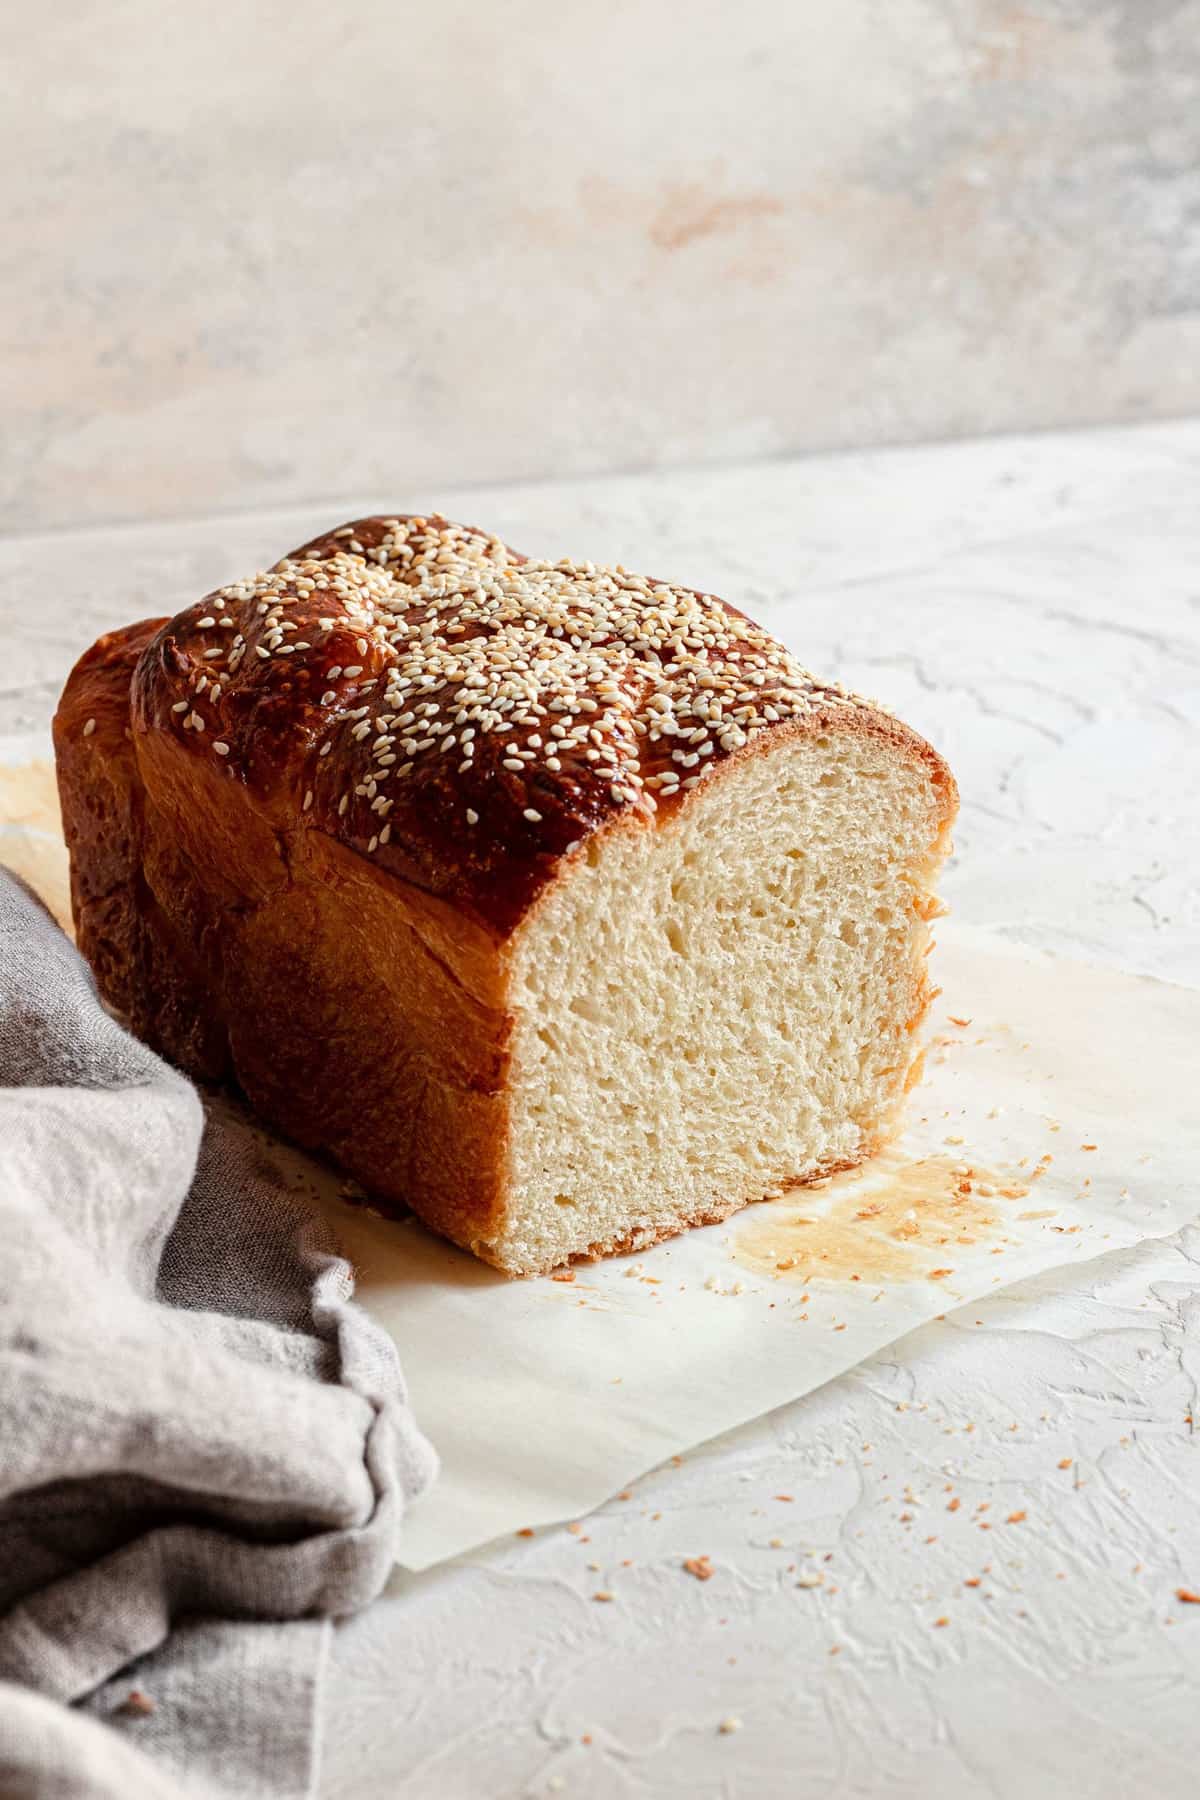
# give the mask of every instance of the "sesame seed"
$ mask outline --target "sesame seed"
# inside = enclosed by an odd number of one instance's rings
[[[763,732],[822,708],[866,704],[813,677],[764,632],[711,597],[584,561],[516,562],[500,541],[432,516],[402,521],[387,518],[325,534],[310,548],[201,602],[198,628],[234,631],[224,682],[250,682],[256,694],[320,692],[324,709],[338,705],[340,678],[361,683],[346,728],[317,749],[338,785],[329,799],[343,819],[357,793],[383,818],[399,790],[411,781],[460,780],[480,763],[485,776],[497,767],[526,781],[540,773],[554,792],[581,784],[586,797],[651,818],[658,803],[685,795],[715,765]],[[320,645],[337,629],[358,650],[359,664],[322,666]],[[186,699],[175,704],[187,729],[204,730],[203,720]],[[253,680],[237,667],[249,646],[255,651]],[[212,703],[225,699],[215,675],[209,682]],[[529,823],[543,822],[538,807],[521,807]],[[218,660],[222,646],[202,652],[202,660]]]
[[[94,717],[90,717],[85,723],[82,730],[82,735],[85,737],[91,736],[94,731],[96,726],[96,721]]]
[[[228,756],[230,752],[230,748],[229,743],[219,740],[213,742],[212,747],[215,753],[222,757]]]
[[[476,825],[479,821],[479,815],[473,808],[467,808],[465,814],[467,823],[472,826]]]

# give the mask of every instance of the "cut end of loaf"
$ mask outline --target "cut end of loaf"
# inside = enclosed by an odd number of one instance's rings
[[[885,729],[806,731],[732,764],[654,830],[614,830],[593,839],[544,900],[514,943],[512,973],[514,1028],[506,1205],[499,1231],[470,1247],[511,1274],[539,1273],[576,1258],[636,1249],[861,1161],[891,1135],[918,1056],[916,1029],[928,1005],[928,923],[954,792],[942,764],[895,742]]]

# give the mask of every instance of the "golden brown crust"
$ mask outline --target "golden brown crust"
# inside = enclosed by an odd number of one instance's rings
[[[323,832],[409,885],[444,899],[500,939],[511,934],[575,845],[622,818],[647,823],[728,761],[793,729],[859,728],[891,737],[911,752],[938,760],[916,735],[857,697],[811,675],[753,623],[712,597],[588,565],[531,563],[484,534],[434,519],[394,515],[340,527],[262,576],[218,590],[167,623],[139,659],[133,678],[134,732],[172,741],[188,766],[202,764],[250,790],[276,827]]]
[[[499,964],[486,937],[440,902],[398,883],[319,832],[276,831],[245,788],[179,755],[174,739],[155,733],[135,743],[129,728],[130,674],[159,621],[105,637],[83,657],[67,683],[55,720],[55,740],[78,941],[105,995],[144,1039],[199,1079],[235,1079],[262,1116],[303,1146],[328,1151],[366,1183],[380,1200],[404,1208],[412,1196],[428,1223],[459,1241],[496,1229],[506,1132],[505,1084],[509,1031]]]
[[[541,733],[519,719],[484,740],[471,765],[419,751],[405,783],[389,785],[377,759],[382,688],[363,696],[404,652],[363,622],[362,593],[428,589],[428,561],[450,533],[458,560],[486,567],[485,585],[527,564],[494,539],[435,521],[364,520],[314,541],[278,575],[225,590],[168,621],[150,620],[99,640],[71,672],[54,725],[78,939],[104,993],[142,1036],[198,1078],[236,1079],[263,1116],[298,1143],[331,1152],[385,1204],[410,1205],[434,1228],[470,1247],[499,1235],[506,1195],[509,1040],[507,939],[597,830],[646,830],[688,796],[683,780],[708,780],[793,736],[848,730],[881,739],[928,768],[938,793],[944,839],[956,805],[954,782],[938,754],[896,719],[768,655],[757,628],[742,620],[714,656],[749,662],[777,715],[714,742],[700,773],[681,777],[677,736],[659,736],[647,696],[696,689],[708,650],[678,652],[681,670],[655,687],[637,668],[615,683],[610,734],[624,762],[589,760],[590,738],[568,746],[553,768],[527,750],[519,771],[502,766]],[[742,1196],[676,1226],[724,1217],[748,1201]],[[376,558],[409,550],[409,564],[381,576]],[[468,805],[489,823],[474,836],[462,823]],[[379,814],[372,770],[393,804]],[[679,708],[695,745],[698,715]],[[649,584],[648,606],[669,590]]]

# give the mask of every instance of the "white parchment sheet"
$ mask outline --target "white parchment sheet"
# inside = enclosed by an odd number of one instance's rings
[[[581,1514],[660,1461],[812,1390],[932,1318],[1034,1273],[1172,1232],[1200,1213],[1200,992],[1021,950],[948,919],[940,923],[933,970],[943,989],[929,1028],[925,1078],[910,1096],[903,1138],[870,1166],[629,1257],[577,1267],[571,1280],[510,1281],[410,1222],[387,1221],[341,1199],[339,1175],[271,1138],[270,1153],[284,1177],[318,1201],[356,1267],[359,1298],[397,1342],[420,1421],[442,1455],[442,1478],[405,1525],[403,1562],[418,1570],[504,1533]],[[8,766],[0,756],[0,858],[27,876],[69,927],[65,857],[49,760]]]
[[[502,1534],[579,1515],[661,1460],[812,1390],[929,1319],[1033,1273],[1171,1232],[1199,1213],[1197,1079],[1200,1074],[1200,993],[1027,952],[945,921],[933,965],[944,991],[934,1010],[924,1080],[911,1094],[904,1138],[873,1165],[634,1255],[576,1268],[573,1279],[510,1281],[412,1224],[387,1221],[338,1198],[338,1176],[282,1150],[298,1181],[315,1188],[357,1270],[359,1298],[397,1342],[420,1421],[442,1455],[442,1478],[406,1524],[402,1561],[417,1570]]]

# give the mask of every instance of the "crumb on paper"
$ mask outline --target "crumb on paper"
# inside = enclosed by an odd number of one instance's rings
[[[1058,1460],[1057,1467],[1061,1470],[1069,1469],[1072,1465],[1073,1458],[1066,1457]]]
[[[718,1729],[720,1734],[725,1735],[736,1733],[742,1729],[742,1720],[735,1716],[730,1716],[721,1720]]]
[[[935,1628],[944,1628],[949,1626],[950,1620],[947,1615],[943,1615],[935,1619],[933,1623]]]
[[[596,1602],[607,1603],[612,1602],[614,1597],[611,1591],[605,1590],[598,1590],[592,1594],[592,1600]]]
[[[815,1589],[824,1585],[824,1575],[818,1570],[804,1570],[797,1576],[796,1587],[804,1589]]]
[[[963,1585],[968,1588],[977,1589],[981,1584],[981,1578],[977,1576],[964,1579]]]
[[[1183,1603],[1200,1605],[1200,1592],[1186,1587],[1179,1587],[1176,1591],[1176,1598]]]
[[[705,1554],[691,1558],[685,1560],[682,1566],[685,1571],[699,1581],[705,1582],[712,1578],[714,1572],[709,1555]]]
[[[150,1716],[156,1709],[156,1701],[139,1689],[133,1688],[117,1709],[118,1712],[127,1716],[140,1717]]]
[[[932,1281],[936,1281],[944,1279],[953,1274],[953,1268],[943,1267],[930,1271],[928,1279]]]
[[[533,1528],[519,1528],[515,1533],[518,1537],[527,1538],[531,1538],[535,1535]]]
[[[575,1272],[572,1268],[554,1271],[551,1276],[552,1281],[560,1283],[573,1283],[576,1278]]]

